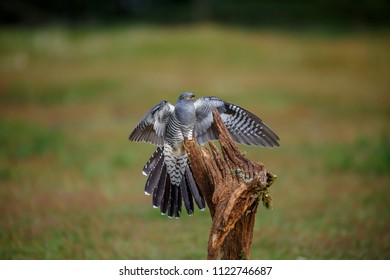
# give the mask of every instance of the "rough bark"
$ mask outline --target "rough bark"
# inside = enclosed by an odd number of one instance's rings
[[[220,150],[210,141],[209,148],[196,146],[195,140],[185,140],[185,147],[189,157],[190,165],[199,188],[205,199],[210,211],[212,222],[208,245],[208,259],[245,259],[249,259],[256,213],[261,200],[267,209],[271,203],[268,188],[276,177],[267,171],[263,164],[252,162],[244,157],[234,142],[219,115],[218,111],[214,108],[213,113],[214,122],[219,136]]]

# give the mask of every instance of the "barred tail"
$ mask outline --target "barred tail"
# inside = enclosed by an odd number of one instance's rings
[[[144,166],[143,171],[142,173],[146,176],[148,176],[150,173],[156,166],[161,158],[163,161],[163,147],[158,147]]]
[[[145,187],[145,193],[148,195],[153,194],[152,200],[154,208],[159,208],[162,215],[168,214],[170,218],[174,217],[179,218],[182,210],[183,201],[187,212],[190,216],[194,214],[194,201],[199,208],[203,211],[205,207],[205,202],[194,179],[189,165],[186,166],[184,176],[183,176],[179,186],[172,184],[164,159],[163,150],[165,149],[159,146],[155,153],[151,157],[145,166],[144,171],[147,171],[148,178]]]
[[[191,195],[192,196],[193,196],[197,205],[200,209],[202,212],[205,208],[205,203],[204,199],[202,195],[199,191],[199,187],[197,186],[196,182],[193,177],[193,175],[191,169],[189,165],[187,165],[186,169],[185,176],[184,176],[187,187],[188,191],[189,189],[188,196],[192,199]]]

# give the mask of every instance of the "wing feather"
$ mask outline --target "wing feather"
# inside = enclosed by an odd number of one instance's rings
[[[213,122],[212,111],[213,108],[217,108],[225,125],[232,136],[234,141],[241,144],[261,146],[270,147],[279,146],[279,137],[258,117],[252,113],[234,104],[227,102],[215,97],[200,97],[195,103],[197,121],[195,125],[194,132],[198,144],[201,145],[211,140],[215,140],[219,137]]]
[[[129,141],[140,142],[147,142],[161,147],[164,143],[164,139],[166,127],[171,115],[174,110],[174,106],[168,102],[164,100],[152,108],[141,120],[136,127],[131,133],[129,137]]]

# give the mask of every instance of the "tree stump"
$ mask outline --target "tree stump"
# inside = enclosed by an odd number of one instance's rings
[[[220,144],[220,151],[213,142],[209,142],[209,148],[196,146],[195,139],[185,140],[184,145],[189,157],[189,161],[194,177],[209,208],[212,219],[212,224],[208,244],[208,259],[215,259],[219,258],[231,260],[236,259],[249,259],[256,213],[260,200],[267,209],[271,206],[271,198],[269,194],[269,188],[276,176],[268,172],[263,164],[252,162],[244,157],[231,137],[217,110],[213,109],[214,124],[218,132],[218,140]]]

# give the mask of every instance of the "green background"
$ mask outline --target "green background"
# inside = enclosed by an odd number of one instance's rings
[[[257,25],[245,27],[207,20],[196,24],[163,25],[128,22],[72,25],[52,23],[32,27],[24,24],[0,26],[0,259],[204,259],[207,254],[207,243],[211,220],[207,211],[197,211],[191,218],[184,214],[180,220],[169,219],[151,206],[151,197],[145,196],[143,190],[146,179],[141,172],[143,166],[156,147],[147,144],[127,142],[128,135],[146,112],[163,99],[175,103],[180,92],[190,91],[199,96],[213,95],[246,108],[263,119],[281,138],[281,147],[273,149],[240,146],[250,160],[264,163],[278,178],[272,186],[273,210],[258,209],[251,255],[253,259],[388,259],[390,255],[390,174],[389,111],[390,36],[386,26],[366,29],[324,28],[271,28]]]

